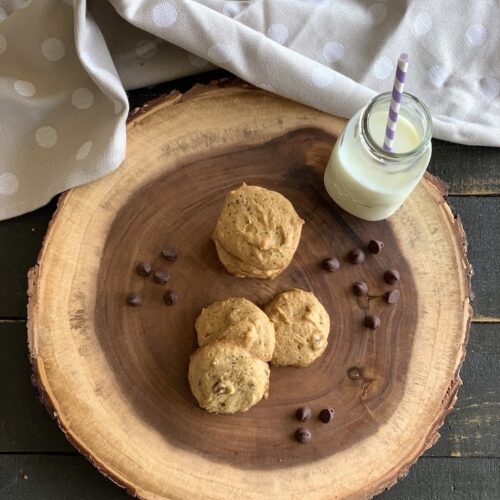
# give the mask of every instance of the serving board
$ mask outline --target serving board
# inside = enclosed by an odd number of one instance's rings
[[[72,443],[106,475],[134,495],[147,499],[306,498],[367,498],[394,484],[439,436],[437,430],[455,402],[470,320],[470,272],[463,229],[444,199],[444,188],[438,180],[427,174],[401,209],[389,220],[376,223],[361,221],[340,210],[328,197],[322,183],[323,170],[344,121],[234,80],[197,87],[185,94],[174,93],[135,112],[128,125],[127,159],[117,171],[94,183],[70,191],[63,196],[48,231],[38,263],[30,273],[29,342],[35,379],[44,403]],[[327,352],[308,368],[271,368],[270,397],[245,413],[228,416],[209,414],[197,407],[187,382],[188,356],[197,348],[193,322],[203,306],[227,297],[244,296],[263,306],[275,293],[296,287],[313,291],[331,314],[332,327]],[[226,192],[244,182],[273,189],[288,197],[305,223],[300,244],[290,267],[275,280],[238,279],[227,274],[219,262],[210,237]],[[400,271],[401,302],[388,306],[381,297],[363,302],[350,292],[353,282],[364,279],[375,296],[391,289],[382,279],[384,271],[393,267]],[[180,294],[178,305],[166,306],[162,299],[165,288],[133,272],[139,260],[151,261],[154,268],[171,273],[169,286]],[[311,406],[313,440],[306,446],[293,441],[295,408],[304,404]],[[372,237],[385,242],[383,251],[354,266],[344,258],[351,249],[365,246]],[[342,262],[339,272],[329,273],[320,268],[323,258],[335,255]],[[373,333],[362,324],[368,310],[381,316],[381,327]],[[145,300],[141,308],[126,307],[125,298],[129,291],[140,292]],[[159,255],[164,246],[176,246],[180,256],[173,265]],[[336,410],[334,422],[324,425],[315,416],[325,406]],[[359,369],[359,379],[348,377],[351,367]]]

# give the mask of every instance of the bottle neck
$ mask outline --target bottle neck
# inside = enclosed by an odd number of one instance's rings
[[[413,163],[417,159],[426,153],[430,146],[432,131],[432,120],[428,109],[418,98],[405,92],[402,97],[399,116],[406,120],[414,129],[418,138],[418,142],[416,146],[407,151],[399,152],[389,152],[384,150],[381,144],[376,141],[372,133],[371,121],[376,113],[382,112],[384,116],[388,116],[391,100],[391,91],[375,96],[362,111],[359,119],[358,128],[362,144],[369,154],[378,162],[398,171]]]

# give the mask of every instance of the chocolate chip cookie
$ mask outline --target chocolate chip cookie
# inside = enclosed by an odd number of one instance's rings
[[[309,365],[319,357],[327,347],[330,328],[330,321],[328,313],[313,293],[298,289],[294,289],[277,295],[266,307],[265,311],[275,326],[276,340],[275,348],[271,363],[275,365],[304,367]]]
[[[268,395],[270,370],[268,364],[252,355],[242,347],[229,340],[221,340],[211,344],[205,345],[191,355],[188,378],[192,393],[202,408],[214,413],[232,413],[246,411]]]
[[[279,193],[261,187],[244,185],[232,191],[226,196],[223,208],[212,236],[220,260],[229,272],[238,277],[253,277],[263,279],[272,279],[279,275],[290,263],[299,243],[303,222],[289,201]]]
[[[203,309],[196,321],[195,326],[200,347],[221,339],[230,340],[244,348],[250,353],[266,362],[271,360],[275,345],[275,336],[274,325],[263,311],[250,301],[244,298],[232,298],[216,302]]]

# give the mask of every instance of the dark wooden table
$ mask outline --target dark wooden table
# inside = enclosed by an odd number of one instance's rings
[[[449,201],[463,221],[469,244],[469,256],[474,269],[474,317],[465,361],[461,373],[464,383],[455,409],[447,418],[441,430],[442,437],[412,468],[407,478],[379,497],[386,499],[428,499],[445,500],[449,498],[500,499],[500,188],[500,149],[461,146],[434,139],[430,171],[449,184]],[[26,335],[26,273],[34,265],[48,224],[56,205],[55,199],[49,205],[30,214],[0,223],[0,500],[41,499],[107,499],[128,498],[125,492],[100,475],[96,469],[76,452],[38,401],[36,392],[31,384]],[[132,108],[175,88],[185,91],[198,81],[204,83],[227,74],[221,71],[211,73],[129,93]]]

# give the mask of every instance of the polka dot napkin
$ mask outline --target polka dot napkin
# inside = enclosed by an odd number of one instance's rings
[[[97,179],[116,169],[124,159],[126,144],[125,120],[129,109],[125,91],[221,66],[260,87],[311,106],[346,118],[353,114],[375,94],[391,89],[397,58],[403,50],[411,55],[406,90],[422,98],[433,112],[435,137],[461,143],[500,146],[500,4],[493,0],[479,2],[419,0],[366,1],[356,0],[264,0],[242,1],[193,0],[0,0],[0,220],[38,208],[60,191]]]

